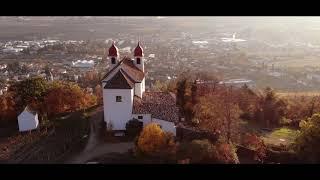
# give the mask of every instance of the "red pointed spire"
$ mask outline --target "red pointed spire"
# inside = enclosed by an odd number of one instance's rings
[[[134,51],[134,56],[140,56],[140,57],[144,56],[143,51],[143,49],[140,45],[140,41],[139,41],[137,46]]]
[[[114,40],[113,42],[110,48],[109,47],[109,52],[108,56],[118,56],[118,49],[115,45],[115,44]]]

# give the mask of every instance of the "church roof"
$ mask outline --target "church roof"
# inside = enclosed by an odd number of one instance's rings
[[[143,71],[142,71],[134,65],[133,60],[127,57],[125,57],[114,67],[102,78],[104,83],[105,82],[107,81],[103,80],[106,78],[113,72],[117,69],[122,70],[124,74],[126,74],[132,81],[136,83],[139,82],[139,83],[143,80],[145,75]]]
[[[24,109],[24,110],[19,113],[20,114],[25,111],[30,113],[34,115],[34,117],[37,113],[37,112],[27,105]]]
[[[174,122],[178,122],[179,118],[179,110],[176,104],[175,98],[173,94],[162,92],[145,92],[142,98],[140,98],[136,96],[134,97],[133,106],[133,114],[151,114],[152,117],[155,118],[168,121]]]
[[[104,85],[104,89],[132,89],[134,87],[134,83],[126,74],[121,68],[111,79],[107,81],[105,87]]]

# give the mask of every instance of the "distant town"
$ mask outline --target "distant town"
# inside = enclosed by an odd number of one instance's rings
[[[223,34],[226,36],[230,36],[229,40],[216,38],[203,41],[198,41],[190,34],[181,32],[181,36],[170,40],[163,40],[157,33],[144,42],[142,45],[145,49],[146,59],[146,66],[148,69],[148,75],[146,81],[146,88],[150,88],[157,80],[161,81],[165,81],[176,78],[178,74],[184,71],[200,72],[198,71],[209,72],[218,76],[224,81],[235,84],[247,84],[253,87],[263,88],[267,86],[271,86],[282,91],[289,91],[293,89],[296,91],[312,91],[318,88],[320,80],[320,72],[318,66],[305,66],[297,68],[289,68],[280,64],[291,56],[282,54],[272,56],[255,54],[250,52],[246,53],[242,43],[249,44],[250,42],[237,41],[231,34]],[[135,45],[136,39],[128,37],[119,39],[92,40],[88,41],[47,39],[30,41],[9,41],[0,43],[0,94],[4,92],[8,87],[8,82],[13,81],[19,81],[29,77],[40,76],[55,80],[65,80],[77,82],[82,75],[88,71],[95,71],[99,73],[103,72],[109,68],[105,60],[105,49],[115,40],[123,55],[130,54]],[[314,47],[309,47],[308,51],[315,53],[319,51],[320,48]],[[49,70],[45,72],[45,67]]]

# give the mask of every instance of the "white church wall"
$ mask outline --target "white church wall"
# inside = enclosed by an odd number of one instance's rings
[[[142,89],[142,83],[135,83],[135,88],[134,89],[136,97],[137,96],[141,98],[142,98],[142,92],[143,94]]]
[[[174,136],[176,136],[176,127],[174,123],[172,122],[167,121],[159,119],[153,118],[152,117],[152,122],[156,123],[160,125],[163,131],[164,130],[165,132],[169,132],[173,133]]]
[[[142,95],[145,91],[145,78],[143,79],[141,85],[142,83],[142,89],[141,87],[142,91]]]
[[[18,122],[19,130],[20,132],[33,130],[37,128],[39,124],[38,118],[38,114],[34,115],[32,113],[25,111],[23,111],[18,117]]]
[[[104,89],[103,92],[104,114],[104,120],[106,123],[110,123],[112,124],[113,130],[125,130],[125,126],[128,120],[132,119],[133,94],[133,89]],[[116,96],[121,96],[121,98],[122,102],[116,102]]]

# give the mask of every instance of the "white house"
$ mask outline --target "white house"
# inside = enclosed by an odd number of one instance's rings
[[[29,131],[37,128],[39,124],[38,118],[38,114],[34,111],[32,111],[27,105],[26,107],[18,117],[18,121],[19,129],[20,132]]]
[[[163,130],[171,132],[175,135],[176,131],[175,125],[178,121],[178,108],[175,102],[175,98],[173,94],[161,92],[145,92],[145,80],[144,57],[143,50],[139,42],[134,51],[134,58],[124,57],[120,61],[119,51],[113,42],[108,51],[108,59],[111,69],[103,78],[102,82],[103,92],[104,116],[104,120],[110,128],[111,125],[113,131],[124,131],[128,121],[134,118],[140,120],[145,125],[151,122],[157,122]]]
[[[76,60],[78,61],[73,62],[75,61],[72,61],[72,65],[73,67],[84,68],[90,68],[94,66],[94,61],[92,60]]]

